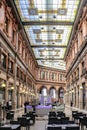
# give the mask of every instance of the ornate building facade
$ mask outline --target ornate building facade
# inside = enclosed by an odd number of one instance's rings
[[[65,98],[67,106],[68,105],[70,105],[71,100],[73,103],[73,107],[75,107],[81,109],[87,110],[87,4],[83,9],[82,14],[80,18],[79,23],[77,26],[74,36],[70,44],[70,47],[68,48],[67,55],[65,59],[66,61],[66,68],[67,66],[66,70],[67,70],[66,74],[66,78],[67,84]]]
[[[8,4],[5,0],[1,0],[3,1],[0,1],[0,101],[1,103],[5,101],[5,103],[9,100],[11,99],[12,101],[12,108],[14,109],[21,108],[24,104],[24,103],[27,99],[30,103],[33,100],[38,98],[37,93],[39,93],[42,86],[44,86],[48,89],[46,90],[50,90],[51,87],[54,87],[58,93],[59,88],[63,88],[64,92],[65,91],[66,81],[65,82],[65,77],[66,71],[64,71],[56,69],[47,68],[39,66],[38,66],[34,56],[29,45],[29,42],[23,29],[21,24],[18,20],[14,11],[11,7],[9,3],[8,1]]]

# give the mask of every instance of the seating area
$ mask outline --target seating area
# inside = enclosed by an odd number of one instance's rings
[[[71,111],[71,115],[73,116],[67,116],[67,112],[66,111],[62,112],[64,111],[55,111],[51,110],[53,111],[49,111],[48,116],[47,114],[46,119],[44,115],[44,119],[46,120],[43,120],[43,117],[38,120],[38,118],[35,111],[31,111],[27,113],[23,113],[23,114],[17,117],[17,119],[14,118],[14,111],[11,111],[7,112],[6,120],[7,120],[5,124],[2,123],[0,127],[0,130],[24,130],[22,129],[27,130],[34,130],[38,128],[36,127],[40,128],[40,130],[68,130],[85,130],[85,127],[87,127],[87,115],[84,113],[77,111]],[[43,128],[42,125],[42,124],[44,124]]]
[[[84,126],[86,126],[87,128],[87,118],[86,114],[85,114],[81,112],[76,111],[72,111],[72,115],[71,120],[69,116],[68,118],[64,112],[57,112],[51,111],[50,113],[49,111],[48,120],[48,124],[46,126],[46,130],[55,130],[53,129],[58,130],[64,130],[62,129],[71,130],[84,130]]]
[[[27,129],[25,130],[30,130],[30,126],[35,124],[35,117],[36,115],[34,111],[27,113],[25,113],[21,116],[17,118],[17,120],[14,119],[14,113],[11,111],[9,111],[6,116],[6,123],[5,124],[1,123],[0,130],[14,130],[12,129],[17,130],[21,130],[23,128]]]

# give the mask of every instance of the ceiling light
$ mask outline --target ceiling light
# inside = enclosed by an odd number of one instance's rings
[[[33,32],[36,34],[40,34],[41,32],[41,30],[39,29],[33,29]]]
[[[40,19],[42,19],[42,16],[39,16]]]
[[[42,30],[45,28],[41,27]]]
[[[58,15],[66,15],[67,13],[67,9],[65,8],[59,8],[58,11]]]
[[[38,9],[36,8],[30,8],[28,9],[29,15],[38,15]]]
[[[54,26],[53,29],[56,29]]]
[[[55,14],[53,17],[54,18],[56,18]]]

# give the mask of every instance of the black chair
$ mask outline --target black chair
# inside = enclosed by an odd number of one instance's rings
[[[35,112],[30,112],[26,114],[26,117],[30,117],[30,124],[35,124],[35,115],[36,117]],[[33,123],[31,123],[32,120]]]
[[[74,116],[79,112],[77,111],[72,111],[72,119],[74,119]]]
[[[56,117],[50,117],[48,121],[48,124],[61,124],[61,119],[59,119]]]
[[[85,126],[87,127],[87,117],[83,117],[83,119],[81,119],[80,123],[81,125],[81,129],[84,125]]]
[[[19,121],[10,121],[10,124],[20,124],[21,125]]]
[[[61,112],[59,113],[57,113],[57,117],[65,117],[65,113]]]
[[[74,117],[74,121],[75,121],[79,122],[77,121],[81,118],[79,117],[84,115],[83,114],[82,112],[79,112],[75,114]]]
[[[12,130],[11,127],[0,127],[0,130]]]
[[[80,126],[74,126],[70,127],[72,126],[68,126],[67,125],[66,130],[80,130],[79,127]]]
[[[68,123],[69,124],[74,124],[75,122],[73,120],[69,120]]]
[[[56,113],[54,112],[49,112],[48,118],[49,117],[56,117]]]
[[[14,118],[14,113],[7,112],[6,119],[9,120],[13,120]]]
[[[51,126],[53,127],[48,127],[47,130],[62,130],[62,128],[60,127],[55,127]]]
[[[70,117],[62,117],[61,119],[61,123],[64,124],[68,124],[69,118]]]
[[[26,117],[18,117],[18,122],[20,123],[21,127],[26,127],[26,130],[29,130],[30,126],[30,122],[27,121]]]

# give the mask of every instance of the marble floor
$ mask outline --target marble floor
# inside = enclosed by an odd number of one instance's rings
[[[45,117],[37,117],[36,120],[35,124],[31,126],[30,125],[30,130],[46,130],[46,124],[48,124],[48,116],[43,116]],[[72,108],[70,107],[65,107],[64,114],[65,112],[66,116],[70,118],[71,121],[72,119]],[[87,128],[84,129],[87,130]]]
[[[48,122],[47,120],[36,120],[35,124],[31,126],[30,125],[30,130],[45,130],[45,127]]]
[[[46,124],[48,123],[48,119],[46,115],[45,117],[40,117],[36,118],[36,121],[34,125],[30,126],[30,130],[46,130]],[[64,111],[66,115],[70,117],[71,119],[71,109],[69,109],[65,108],[65,111]]]

